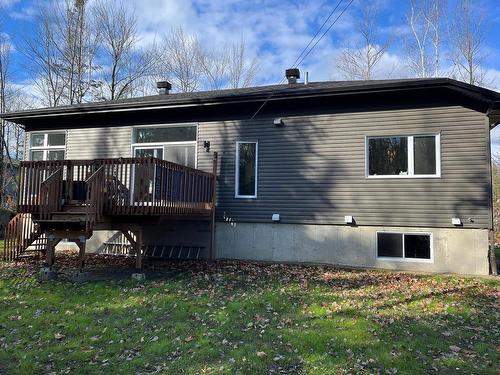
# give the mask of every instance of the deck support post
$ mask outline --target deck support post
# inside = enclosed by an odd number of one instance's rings
[[[209,260],[214,262],[215,258],[215,228],[216,206],[216,185],[217,179],[218,157],[218,153],[214,151],[213,158],[213,164],[212,173],[213,177],[211,190],[212,194],[211,201],[210,227],[210,234],[209,255]]]
[[[49,234],[47,237],[47,245],[45,257],[47,267],[51,268],[54,264],[55,260],[55,248],[58,242],[53,234]]]
[[[139,227],[136,231],[136,241],[135,245],[136,249],[136,269],[138,270],[142,270],[143,266],[142,252],[143,244],[143,234],[142,227]]]
[[[86,238],[84,236],[80,236],[77,244],[79,248],[79,269],[81,270],[84,268],[85,262],[86,242]]]

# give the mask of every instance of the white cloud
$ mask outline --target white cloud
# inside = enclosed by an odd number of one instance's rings
[[[203,44],[209,48],[222,48],[229,43],[237,41],[244,35],[250,57],[259,59],[259,70],[256,78],[257,84],[271,84],[279,82],[284,75],[285,69],[291,66],[299,54],[337,3],[320,0],[260,1],[228,0],[143,0],[136,2],[121,0],[128,6],[133,7],[138,20],[141,45],[145,45],[159,39],[172,28],[180,26],[188,33],[196,33]],[[303,72],[308,70],[311,81],[343,79],[336,68],[336,60],[343,46],[348,42],[356,43],[358,36],[354,29],[355,19],[361,3],[355,2],[351,8],[341,16],[337,24],[333,27],[300,67]],[[388,0],[376,0],[381,8],[392,20],[381,20],[378,30],[382,39],[394,35],[393,43],[376,68],[375,78],[394,78],[410,76],[401,46],[401,37],[408,32],[400,15],[395,15],[392,10],[392,2]],[[21,4],[9,14],[13,17],[27,19],[32,18],[36,12],[35,5],[46,0],[38,0],[37,3]],[[496,78],[496,85],[500,87],[500,70],[490,69],[487,76]],[[344,7],[342,6],[329,21],[333,21]],[[14,3],[16,0],[0,0],[0,4],[5,3]]]
[[[496,69],[487,69],[485,73],[485,80],[488,84],[489,88],[495,90],[500,91],[500,70]]]
[[[9,34],[4,32],[0,32],[0,48],[5,51],[9,51],[11,54],[15,52],[15,48],[11,38]]]
[[[175,0],[167,2],[159,0],[143,0],[136,9],[142,42],[146,43],[166,32],[172,27],[182,26],[186,32],[197,34],[204,45],[219,47],[238,40],[243,35],[247,44],[249,54],[259,59],[259,71],[256,78],[259,84],[276,83],[283,77],[285,69],[291,65],[332,9],[334,4],[327,6],[320,0],[285,2],[246,2],[234,0],[222,0],[218,1],[202,0],[197,1]],[[310,75],[318,80],[329,79],[332,70],[327,68],[332,61],[331,53],[335,52],[332,36],[341,33],[348,35],[352,25],[352,17],[347,11],[323,40],[318,45],[307,61],[307,69],[313,70]]]
[[[39,88],[32,80],[26,80],[19,82],[10,84],[11,90],[16,92],[16,98],[18,99],[14,104],[14,108],[11,110],[20,110],[30,108],[38,108],[46,106],[40,93]]]
[[[492,155],[500,156],[500,126],[497,126],[496,128],[492,130],[490,134],[491,140],[491,151]]]
[[[19,2],[19,0],[0,0],[0,9],[5,9],[9,8]]]
[[[15,20],[29,20],[33,19],[36,15],[37,13],[37,9],[34,5],[31,5],[20,8],[21,9],[12,10],[9,14],[10,17]],[[40,6],[40,4],[37,5]]]

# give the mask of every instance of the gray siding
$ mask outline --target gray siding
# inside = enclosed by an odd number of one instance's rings
[[[131,153],[131,127],[115,127],[113,128],[97,128],[75,129],[70,129],[66,131],[66,159],[89,159],[106,158],[129,157]],[[29,159],[30,132],[25,135],[25,160]]]
[[[131,151],[131,137],[132,127],[114,127],[111,128],[69,129],[67,139],[67,148],[66,159],[88,159],[107,158],[130,157]]]
[[[211,141],[211,151],[218,151],[220,155],[218,190],[218,220],[241,222],[271,222],[271,213],[280,213],[283,223],[344,224],[344,215],[353,215],[358,225],[429,227],[451,227],[451,217],[461,217],[465,228],[489,228],[491,219],[488,131],[484,114],[462,107],[450,107],[347,113],[293,117],[283,117],[285,127],[274,127],[272,118],[242,121],[223,121],[198,123],[198,168],[211,171],[212,154],[204,152],[203,141]],[[441,178],[365,179],[365,137],[376,135],[407,135],[441,133]],[[130,156],[131,126],[110,128],[72,129],[68,131],[66,158],[71,159],[86,159]],[[259,141],[258,199],[239,199],[234,197],[235,145],[236,140]]]
[[[299,223],[343,224],[345,215],[353,215],[358,225],[386,225],[451,227],[451,217],[461,217],[465,227],[488,228],[491,214],[489,173],[488,132],[483,114],[461,107],[436,108],[350,113],[283,118],[286,126],[279,128],[273,126],[272,118],[249,121],[233,121],[201,123],[199,127],[198,168],[211,170],[211,155],[203,151],[202,141],[211,140],[211,151],[219,151],[221,155],[220,176],[218,195],[218,220],[250,222],[271,222],[271,213],[280,213],[282,222]],[[365,179],[365,137],[376,135],[410,135],[428,133],[441,133],[441,178]],[[239,199],[234,197],[235,145],[236,140],[259,141],[258,199]]]

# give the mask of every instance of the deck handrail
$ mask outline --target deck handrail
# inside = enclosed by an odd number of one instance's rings
[[[56,171],[59,179],[58,202],[81,202],[96,199],[92,204],[99,204],[99,207],[91,206],[89,210],[97,208],[102,211],[102,215],[181,215],[202,213],[208,215],[214,205],[214,174],[153,157],[146,158],[125,158],[82,160],[38,161],[25,161],[20,163],[20,179],[19,212],[34,213],[42,213],[40,201],[43,177]],[[101,191],[100,196],[89,196],[93,191]],[[102,183],[101,187],[93,186],[98,183]]]
[[[104,166],[100,166],[90,177],[85,180],[87,186],[85,207],[86,211],[86,231],[91,232],[96,222],[98,222],[104,214],[103,209],[104,205],[105,183]]]
[[[51,212],[58,211],[60,210],[61,204],[62,172],[62,168],[59,168],[51,174],[44,180],[42,182],[40,186],[40,198],[39,202],[40,208],[40,214],[42,219],[49,219]]]
[[[109,158],[87,159],[68,159],[62,160],[40,161],[21,161],[20,166],[38,167],[50,166],[55,167],[59,166],[82,165],[87,165],[87,166],[108,164],[112,162],[134,163],[143,160],[148,160],[160,165],[181,167],[184,170],[189,170],[201,175],[212,175],[212,173],[197,169],[154,157],[122,157],[120,158]]]

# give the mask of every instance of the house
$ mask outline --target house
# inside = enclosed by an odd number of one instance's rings
[[[492,189],[490,161],[490,131],[500,120],[500,93],[448,79],[412,79],[336,82],[298,83],[299,70],[287,70],[288,84],[194,93],[171,94],[167,83],[160,84],[160,94],[154,96],[2,114],[2,118],[26,127],[26,161],[21,164],[21,191],[17,224],[11,224],[10,256],[22,255],[28,246],[43,237],[48,242],[45,251],[49,265],[53,263],[54,246],[63,239],[75,240],[81,250],[82,266],[85,252],[109,251],[117,237],[126,242],[125,251],[137,255],[137,267],[142,267],[141,257],[203,257],[249,259],[276,262],[307,262],[387,269],[488,275],[488,248],[492,225]],[[29,228],[22,240],[18,234],[21,221]]]

